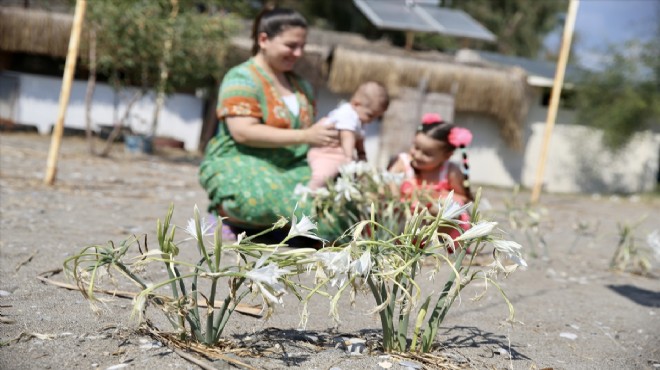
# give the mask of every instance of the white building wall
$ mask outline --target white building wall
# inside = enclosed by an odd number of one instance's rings
[[[507,187],[511,187],[519,183],[523,169],[523,153],[510,149],[500,135],[496,119],[488,115],[473,113],[455,112],[455,124],[468,129],[473,133],[473,140],[468,149],[468,154],[470,170],[470,179],[473,184],[480,184]],[[452,159],[460,164],[460,153],[456,152]]]
[[[550,192],[618,192],[629,193],[651,191],[656,187],[659,159],[660,133],[646,131],[635,134],[629,144],[617,152],[613,152],[601,144],[602,133],[595,129],[565,122],[575,122],[575,115],[559,115],[550,141],[548,157],[546,163],[544,181],[544,189]],[[525,156],[525,169],[522,183],[526,186],[533,186],[536,176],[536,170],[544,133],[546,109],[535,107],[531,112],[527,123],[530,127],[531,135],[526,145]]]
[[[545,168],[544,191],[564,193],[583,192],[632,192],[651,191],[656,187],[660,145],[660,132],[639,132],[627,147],[616,153],[612,153],[600,144],[600,133],[596,130],[573,124],[576,118],[573,112],[560,110],[554,127]],[[455,122],[471,130],[475,136],[469,151],[472,182],[476,184],[509,187],[519,184],[529,188],[534,185],[544,132],[547,109],[537,104],[531,107],[523,129],[524,147],[520,152],[509,148],[502,139],[495,119],[487,114],[456,112]],[[61,82],[60,78],[0,72],[4,76],[17,76],[19,82],[13,110],[9,110],[15,117],[5,117],[22,124],[33,125],[42,133],[49,133],[56,119]],[[187,150],[197,151],[202,126],[203,102],[192,95],[174,94],[168,98],[162,111],[157,135],[182,140]],[[96,87],[92,112],[93,129],[98,130],[100,126],[109,126],[123,115],[134,89],[125,89],[117,93],[107,84],[98,83]],[[84,108],[85,81],[74,81],[65,122],[67,128],[85,129]],[[128,124],[135,133],[148,133],[153,112],[153,95],[147,95],[134,105]],[[367,154],[373,163],[383,167],[383,161],[379,161],[380,143],[380,125],[376,123],[366,127]],[[317,105],[319,116],[325,115],[343,99],[349,99],[348,95],[338,96],[321,87],[317,93]],[[454,160],[459,160],[457,152]]]
[[[57,118],[61,85],[61,78],[20,73],[2,72],[2,74],[18,76],[18,91],[16,98],[13,120],[17,123],[35,126],[42,135],[49,133]],[[186,150],[194,151],[198,148],[202,125],[203,109],[203,101],[191,95],[181,94],[173,94],[167,98],[160,115],[159,124],[156,132],[157,136],[168,137],[183,141]],[[104,83],[97,82],[91,112],[93,130],[98,131],[101,126],[110,126],[123,116],[129,102],[137,89],[129,88],[116,91]],[[65,128],[85,129],[85,94],[87,85],[87,81],[74,81],[72,85],[70,99],[65,118]],[[153,94],[148,94],[134,104],[126,124],[133,132],[145,134],[149,132],[154,110],[154,101]]]
[[[651,191],[656,187],[660,144],[660,134],[648,131],[636,134],[629,145],[617,153],[612,153],[600,143],[600,131],[575,124],[575,112],[560,110],[551,136],[545,168],[543,186],[544,191],[557,193],[600,192],[618,192],[629,193]],[[472,131],[475,136],[469,150],[472,182],[476,184],[510,187],[519,184],[529,188],[534,186],[545,128],[547,108],[535,105],[530,110],[524,129],[524,149],[519,152],[508,147],[500,136],[495,119],[487,115],[460,112],[456,113],[456,122]]]

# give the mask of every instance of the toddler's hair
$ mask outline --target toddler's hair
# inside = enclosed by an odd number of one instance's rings
[[[252,55],[256,55],[260,49],[258,42],[259,33],[266,33],[269,39],[270,39],[278,35],[286,29],[290,27],[299,27],[307,29],[308,25],[306,20],[301,14],[294,10],[285,8],[264,7],[261,11],[255,18],[252,29],[252,36],[253,42],[252,51]]]
[[[376,105],[384,111],[386,111],[389,105],[390,99],[389,95],[385,86],[379,82],[373,81],[366,81],[359,85],[359,86],[353,95],[353,99],[358,99],[367,104],[375,103]]]
[[[453,152],[457,148],[460,148],[462,157],[461,170],[464,176],[463,186],[466,190],[469,199],[473,199],[470,188],[469,175],[469,164],[466,146],[471,142],[472,136],[469,130],[444,121],[442,117],[436,113],[427,113],[422,118],[422,123],[418,128],[418,133],[422,133],[445,144],[449,150]]]

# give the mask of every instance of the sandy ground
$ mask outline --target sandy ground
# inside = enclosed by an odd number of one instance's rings
[[[132,305],[129,299],[114,298],[99,315],[94,314],[80,293],[45,284],[35,278],[42,272],[61,267],[64,259],[90,244],[103,244],[110,240],[118,242],[133,234],[147,233],[154,241],[156,219],[164,217],[171,202],[175,205],[174,224],[185,226],[195,204],[205,209],[206,195],[196,182],[199,157],[171,150],[152,156],[128,154],[118,145],[107,159],[88,155],[85,141],[79,137],[65,137],[60,152],[57,181],[51,188],[43,184],[50,138],[30,133],[4,133],[0,133],[0,295],[0,369],[128,368],[157,369],[198,367],[138,330],[130,319]],[[543,194],[541,203],[547,211],[541,219],[540,232],[547,244],[547,250],[536,247],[536,258],[521,231],[511,230],[516,240],[525,245],[529,267],[501,282],[515,307],[518,325],[502,324],[509,311],[493,288],[479,302],[470,299],[484,287],[478,284],[465,291],[442,325],[437,340],[454,366],[483,369],[660,369],[660,284],[657,278],[610,272],[608,266],[619,238],[617,223],[634,223],[647,216],[634,230],[643,246],[646,235],[660,227],[660,199],[652,194],[628,197]],[[284,304],[269,321],[236,315],[227,329],[226,337],[269,349],[261,358],[231,356],[257,369],[295,367],[305,369],[393,369],[416,368],[415,363],[376,354],[352,355],[332,344],[337,337],[372,337],[379,332],[377,317],[364,313],[374,305],[369,296],[360,297],[354,309],[342,301],[342,322],[336,329],[328,316],[327,303],[320,299],[312,302],[312,316],[305,331],[296,331],[301,306],[289,295]],[[505,200],[511,198],[510,190],[484,189],[494,215],[505,208]],[[226,361],[206,359],[214,368],[231,368]],[[261,340],[259,346],[245,336]],[[501,223],[502,229],[511,229],[505,221]],[[653,260],[657,274],[659,261]],[[61,274],[52,278],[64,281]]]

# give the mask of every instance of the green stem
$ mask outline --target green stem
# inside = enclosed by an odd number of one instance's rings
[[[411,310],[410,308],[407,313],[404,313],[407,305],[411,304],[410,298],[405,298],[404,304],[400,307],[399,322],[399,326],[397,335],[399,344],[399,351],[405,351],[407,346],[407,331],[409,323],[409,319]],[[405,285],[409,293],[410,289],[413,285],[411,282],[407,282],[405,276],[402,280],[402,285]],[[412,266],[411,276],[410,280],[414,281],[416,269],[417,268],[416,263]]]
[[[415,352],[417,351],[417,343],[419,335],[420,330],[427,312],[431,297],[430,294],[420,308],[417,317],[415,325],[413,332],[411,345],[410,347],[410,351]]]
[[[174,279],[179,277],[174,273],[173,269],[174,265],[171,261],[171,254],[168,259],[167,255],[163,254],[162,257],[166,260],[165,264],[169,279],[173,280],[169,283],[171,284],[172,294],[174,299],[177,300],[179,299],[178,289],[176,283],[178,279]]]
[[[172,261],[172,254],[161,254],[161,257],[165,260],[165,264],[169,279],[171,280],[170,287],[171,287],[173,299],[176,301],[176,305],[177,309],[181,309],[180,308],[179,294],[177,286],[177,279],[181,285],[183,284],[180,278],[180,275],[176,274],[174,270],[174,265]],[[179,319],[179,325],[178,329],[185,329],[185,319],[182,315],[178,315]],[[181,330],[182,340],[185,331]]]
[[[250,293],[250,291],[246,290],[239,296],[233,301],[233,304],[229,304],[227,305],[229,309],[225,312],[219,325],[216,325],[216,334],[214,340],[217,342],[222,334],[230,316],[231,316],[237,306],[242,300],[244,297]]]
[[[116,262],[112,264],[117,268],[123,273],[127,275],[130,279],[134,281],[140,285],[142,289],[146,289],[147,287],[146,283],[145,283],[137,276],[128,270],[124,264]]]
[[[409,317],[410,313],[405,313],[405,306],[409,303],[409,299],[405,297],[405,302],[400,308],[398,323],[397,337],[398,343],[399,351],[405,351],[407,346],[407,330],[409,321]]]
[[[222,223],[220,223],[220,225],[216,227],[216,230],[214,234],[214,250],[215,264],[215,268],[214,272],[217,272],[220,268],[222,249],[223,245],[222,242],[221,231],[219,231],[223,228],[221,227]]]
[[[192,278],[191,289],[191,298],[193,303],[192,305],[191,314],[194,318],[201,331],[201,320],[199,312],[198,297],[198,279],[200,271],[201,266],[205,260],[201,259],[197,264]],[[203,336],[200,331],[200,335],[196,338],[203,343],[204,339]]]
[[[196,338],[200,338],[201,336],[199,317],[195,317],[195,311],[191,310],[188,314],[185,315],[185,320],[187,320],[190,326],[192,331]],[[181,277],[180,273],[177,267],[175,265],[173,268],[175,276],[176,276],[179,282],[179,286],[181,290],[182,297],[187,297],[187,292],[184,281]],[[181,325],[183,326],[183,322]]]
[[[231,297],[229,295],[224,299],[223,304],[218,315],[216,316],[215,321],[213,324],[214,336],[213,335],[214,340],[218,340],[217,339],[222,332],[224,328],[224,327],[220,328],[219,326],[222,322],[231,301]]]
[[[383,347],[385,351],[392,351],[392,326],[391,321],[388,317],[384,308],[379,311],[383,333]],[[380,293],[378,288],[373,280],[373,276],[371,274],[367,280],[367,281],[376,301],[377,306],[381,306],[384,302],[383,298]]]
[[[208,311],[206,325],[206,344],[211,345],[214,337],[214,329],[213,325],[214,321],[214,309],[215,309],[214,305],[217,286],[217,282],[218,278],[213,278],[212,281],[210,296],[208,304],[209,309]]]
[[[458,271],[466,254],[466,249],[462,248],[455,262],[454,266],[455,270],[452,270],[449,280],[446,283],[427,322],[422,338],[422,352],[429,352],[436,335],[438,329],[444,318],[453,299],[449,302],[447,302],[447,297],[454,283],[457,276],[455,271]]]

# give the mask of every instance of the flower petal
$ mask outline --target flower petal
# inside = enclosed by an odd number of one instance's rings
[[[461,235],[454,240],[459,241],[473,239],[487,235],[491,232],[497,223],[497,222],[482,221],[476,224],[475,224]]]

